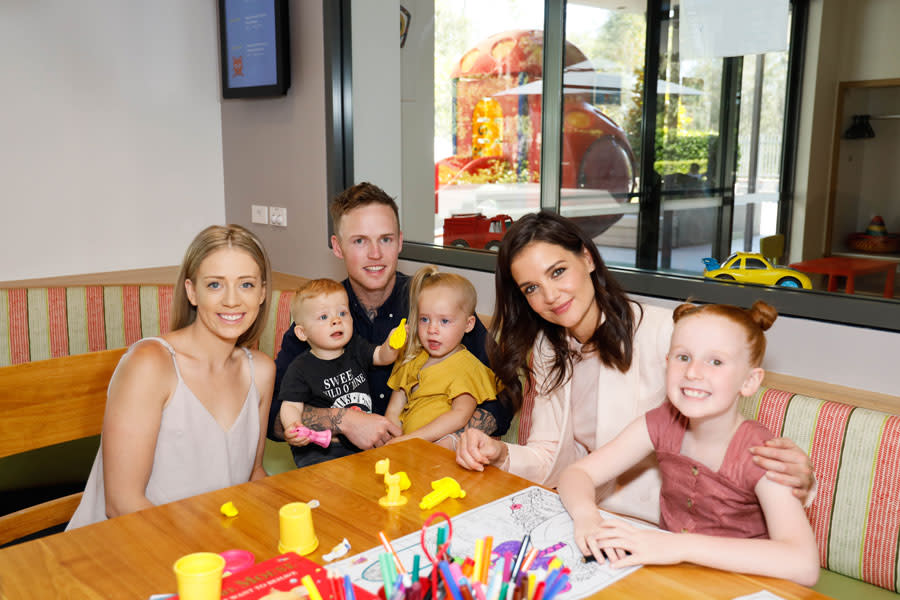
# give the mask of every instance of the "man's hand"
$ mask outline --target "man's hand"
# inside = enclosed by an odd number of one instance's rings
[[[345,436],[349,441],[357,447],[364,450],[384,445],[394,437],[402,435],[402,429],[383,416],[360,411],[343,408],[338,410],[341,414],[334,420],[339,432]]]
[[[808,457],[792,440],[783,437],[769,440],[764,445],[750,448],[750,452],[754,455],[753,460],[759,466],[767,470],[766,477],[771,480],[792,488],[792,493],[805,505],[811,489],[815,481],[812,464]]]

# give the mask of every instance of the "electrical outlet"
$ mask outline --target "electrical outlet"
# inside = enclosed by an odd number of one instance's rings
[[[269,211],[267,206],[261,205],[251,205],[251,222],[258,224],[269,224]]]
[[[274,226],[285,227],[287,226],[287,219],[286,208],[282,207],[273,207],[275,206],[269,208],[270,224]]]

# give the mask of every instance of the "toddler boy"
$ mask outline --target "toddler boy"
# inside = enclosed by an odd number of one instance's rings
[[[399,354],[399,350],[391,348],[387,341],[377,346],[354,334],[347,293],[341,284],[331,279],[317,279],[309,282],[299,289],[291,305],[291,316],[296,324],[295,333],[300,340],[308,343],[310,348],[291,362],[284,376],[279,394],[280,407],[279,416],[286,441],[290,444],[295,464],[301,467],[348,455],[358,451],[344,436],[335,436],[327,447],[310,444],[306,436],[295,431],[295,427],[302,425],[301,416],[304,404],[322,408],[345,408],[372,412],[372,401],[369,390],[368,373],[373,365],[388,365],[393,363]]]

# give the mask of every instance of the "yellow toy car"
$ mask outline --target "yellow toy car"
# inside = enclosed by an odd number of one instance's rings
[[[735,252],[720,265],[714,258],[704,258],[703,262],[705,266],[704,276],[708,278],[741,282],[797,288],[812,289],[812,284],[808,276],[801,272],[787,267],[775,266],[759,253]]]

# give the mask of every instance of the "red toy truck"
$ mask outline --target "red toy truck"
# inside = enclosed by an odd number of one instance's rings
[[[443,238],[445,246],[481,248],[496,252],[500,246],[500,241],[507,230],[511,226],[513,221],[511,217],[503,213],[489,218],[480,213],[462,213],[453,215],[444,220]]]

